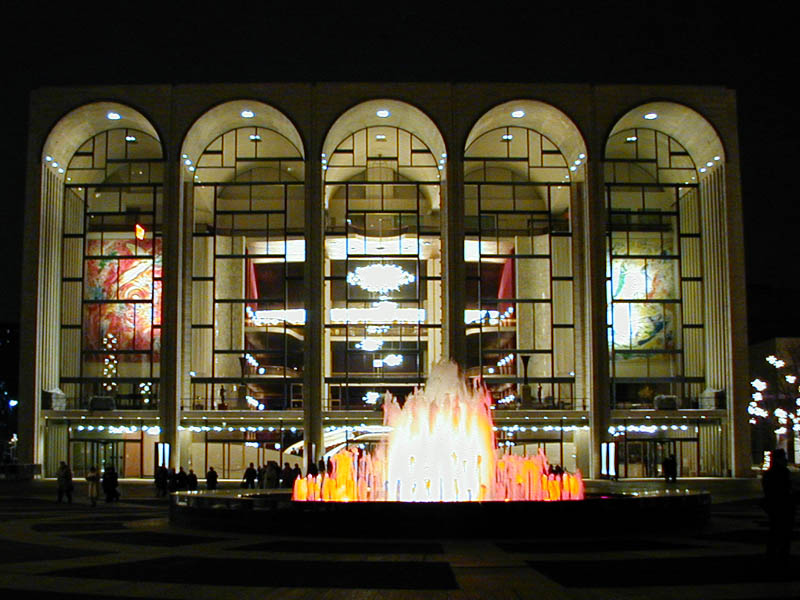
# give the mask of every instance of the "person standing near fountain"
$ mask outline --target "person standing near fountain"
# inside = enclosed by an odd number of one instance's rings
[[[769,535],[767,545],[767,556],[787,562],[790,556],[791,542],[794,520],[795,502],[790,475],[787,465],[787,457],[784,449],[780,448],[772,451],[770,468],[763,473],[762,484],[764,495],[764,508],[767,513],[769,521]]]
[[[206,484],[207,490],[217,490],[218,475],[213,466],[210,466],[208,471],[206,475]]]
[[[242,488],[253,489],[256,487],[255,483],[257,478],[257,472],[254,466],[254,463],[251,462],[246,470],[245,470],[242,484]]]

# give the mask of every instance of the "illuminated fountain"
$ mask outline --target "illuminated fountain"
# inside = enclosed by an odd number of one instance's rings
[[[581,473],[553,473],[543,452],[527,457],[502,453],[496,448],[489,390],[477,383],[471,389],[459,375],[457,366],[452,363],[441,363],[434,368],[425,388],[409,395],[402,407],[388,391],[383,399],[384,425],[390,429],[389,436],[370,453],[349,449],[332,456],[332,472],[296,479],[292,498],[297,501],[358,502],[384,501],[424,502],[513,501],[537,500],[544,501],[584,499],[584,488]]]

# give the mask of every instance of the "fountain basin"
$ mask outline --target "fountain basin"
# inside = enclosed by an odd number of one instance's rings
[[[170,503],[170,521],[179,526],[214,529],[236,529],[255,533],[315,537],[384,538],[454,538],[583,537],[591,535],[608,535],[646,530],[700,529],[710,517],[711,496],[708,492],[676,490],[589,495],[583,500],[550,502],[540,501],[431,502],[294,502],[288,490],[263,491],[245,492],[180,492],[172,495]]]

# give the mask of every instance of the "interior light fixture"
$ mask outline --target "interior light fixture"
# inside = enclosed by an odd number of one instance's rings
[[[626,143],[632,143],[637,141],[639,137],[635,136],[630,136],[626,137]]]
[[[129,143],[133,143],[137,142],[137,138],[135,136],[131,135],[128,135],[125,137],[125,141]]]
[[[514,118],[521,118],[525,116],[525,112],[522,110],[515,110],[511,112],[511,117]]]
[[[382,134],[376,134],[375,139],[378,141],[385,141],[386,139],[386,135]]]
[[[415,276],[409,273],[397,265],[389,264],[376,263],[366,266],[358,267],[352,272],[347,275],[347,282],[351,285],[359,286],[367,292],[385,294],[389,292],[398,290],[401,286],[406,285],[415,281]]]
[[[509,141],[513,139],[513,135],[511,134],[505,134],[502,136],[502,140],[505,141]]]
[[[658,114],[654,112],[650,112],[643,115],[644,120],[654,120],[658,118]]]
[[[248,109],[246,109],[241,111],[240,116],[243,118],[249,119],[254,117],[256,113]]]
[[[120,120],[122,116],[118,113],[113,111],[109,111],[105,117],[109,120]]]
[[[388,118],[391,114],[389,110],[385,109],[381,109],[377,111],[376,110],[376,115],[380,118]]]
[[[51,156],[50,155],[46,155],[48,156],[45,156],[45,161],[48,162],[49,162],[53,160]]]
[[[248,138],[252,141],[261,141],[261,136],[257,134],[251,134]]]

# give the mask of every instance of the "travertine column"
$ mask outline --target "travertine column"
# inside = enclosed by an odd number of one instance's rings
[[[588,181],[584,195],[576,200],[573,206],[580,204],[580,221],[576,218],[577,226],[581,231],[581,245],[579,249],[584,255],[584,271],[586,323],[584,342],[588,350],[585,364],[589,375],[590,422],[591,444],[592,449],[590,477],[599,477],[601,472],[601,444],[607,439],[610,420],[610,391],[606,296],[606,247],[606,211],[604,193],[602,163],[598,160],[586,162]]]
[[[304,427],[304,466],[307,471],[309,462],[318,460],[324,451],[322,429],[322,403],[324,379],[323,371],[324,309],[324,209],[319,140],[311,140],[309,147],[315,149],[306,163],[305,174],[305,261],[304,275],[306,288],[305,303],[306,320],[304,332],[304,370],[303,393]]]
[[[165,181],[163,199],[163,242],[162,325],[160,375],[161,381],[159,410],[161,434],[160,441],[170,445],[170,466],[177,468],[181,459],[178,432],[178,427],[180,416],[180,396],[181,390],[179,369],[182,363],[182,343],[180,339],[182,330],[183,312],[182,299],[183,285],[181,277],[183,264],[183,241],[182,237],[184,197],[180,163],[167,155],[165,162]]]

